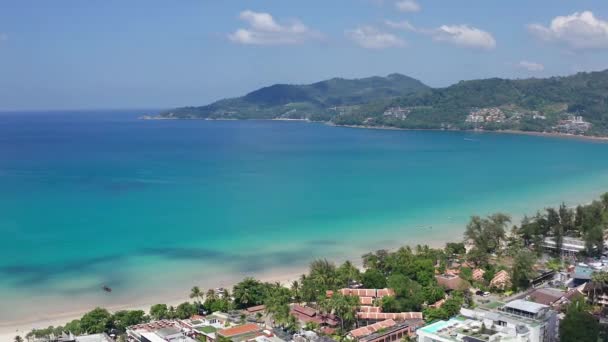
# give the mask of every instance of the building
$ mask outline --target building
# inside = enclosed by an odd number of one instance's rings
[[[369,306],[373,305],[375,300],[388,296],[394,296],[395,294],[394,290],[386,288],[382,289],[362,289],[360,288],[356,289],[348,288],[344,288],[340,290],[340,294],[347,296],[358,296],[360,300],[361,305]],[[327,295],[330,297],[333,295],[333,291],[328,291]]]
[[[339,321],[337,317],[331,314],[323,314],[312,308],[305,306],[301,306],[296,304],[292,306],[290,311],[291,315],[295,316],[301,323],[305,324],[310,322],[318,324],[321,327],[326,327],[333,328],[339,326]]]
[[[574,255],[580,253],[586,249],[584,241],[582,239],[571,237],[564,237],[562,241],[561,250],[562,255]],[[543,249],[550,251],[554,251],[558,249],[557,244],[553,237],[546,237],[543,242]]]
[[[379,322],[363,327],[351,330],[347,336],[349,339],[361,342],[381,342],[400,341],[405,336],[411,336],[416,328],[417,326],[407,322],[398,323],[391,319]]]
[[[585,264],[579,264],[575,266],[574,271],[572,275],[572,285],[576,287],[588,282],[591,280],[592,275],[595,271],[593,268]]]
[[[163,320],[154,322],[135,325],[127,328],[126,332],[129,339],[134,341],[143,342],[197,342],[194,338],[195,334],[183,326],[180,322],[176,321]]]
[[[485,270],[479,268],[472,270],[472,279],[476,281],[483,281],[484,279],[483,277],[485,273]]]
[[[462,291],[467,289],[471,286],[468,282],[456,275],[452,274],[443,274],[441,275],[436,275],[435,277],[439,286],[443,287],[447,292],[458,290]]]
[[[362,321],[367,322],[373,322],[386,320],[388,319],[392,319],[396,321],[421,320],[424,318],[422,312],[407,312],[395,313],[373,312],[357,312],[357,318]]]
[[[217,331],[217,336],[229,339],[235,342],[245,341],[252,340],[259,336],[262,330],[257,324],[250,323],[241,325],[224,329]]]
[[[511,278],[507,271],[503,270],[497,272],[490,282],[489,284],[491,288],[494,288],[504,290],[510,287],[511,287]]]
[[[446,321],[440,321],[418,329],[417,333],[419,342],[453,342],[458,341],[469,342],[486,341],[499,342],[503,341],[516,342],[553,342],[558,341],[558,327],[557,312],[551,310],[549,306],[522,300],[515,300],[504,305],[497,310],[492,310],[480,308],[472,309],[462,308],[459,316]]]

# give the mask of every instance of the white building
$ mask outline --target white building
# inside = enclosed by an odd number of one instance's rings
[[[558,340],[557,312],[551,310],[549,306],[523,300],[516,300],[506,304],[498,310],[494,311],[482,309],[461,309],[461,316],[445,321],[440,321],[416,330],[419,342],[532,342],[554,342]]]

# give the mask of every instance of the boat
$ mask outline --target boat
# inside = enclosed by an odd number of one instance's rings
[[[107,292],[109,292],[107,293],[112,292],[112,290],[109,286],[105,285],[103,286],[102,287],[103,291]]]

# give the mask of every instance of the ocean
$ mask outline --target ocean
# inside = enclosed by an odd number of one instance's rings
[[[88,310],[96,306],[114,306],[186,299],[191,286],[227,286],[246,275],[298,274],[314,257],[358,261],[364,251],[422,243],[440,245],[446,241],[460,241],[469,216],[503,211],[517,218],[549,205],[586,203],[608,189],[608,143],[595,141],[492,133],[353,129],[313,123],[272,121],[211,121],[137,120],[142,111],[0,112],[0,324],[46,318],[60,312]],[[103,285],[113,288],[112,294],[101,291]]]

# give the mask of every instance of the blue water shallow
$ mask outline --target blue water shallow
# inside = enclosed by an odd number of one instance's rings
[[[501,210],[517,216],[565,200],[570,204],[588,200],[608,189],[608,143],[517,135],[458,132],[400,131],[353,129],[297,122],[257,121],[197,121],[137,120],[141,112],[125,111],[98,112],[44,112],[0,113],[0,302],[11,303],[12,313],[0,306],[0,321],[32,314],[31,302],[41,303],[37,309],[50,312],[68,297],[92,305],[112,305],[136,297],[168,295],[174,289],[187,289],[193,281],[210,282],[223,274],[240,275],[267,272],[276,268],[299,269],[314,257],[357,258],[363,250],[412,243],[458,240],[468,216]],[[116,289],[110,298],[98,292],[103,283]]]

